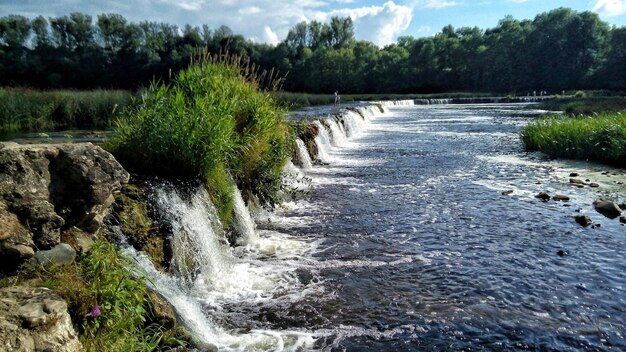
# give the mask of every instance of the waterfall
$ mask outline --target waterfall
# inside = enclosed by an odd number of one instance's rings
[[[324,120],[328,125],[330,129],[331,133],[331,141],[333,146],[340,147],[345,146],[347,143],[345,132],[343,130],[334,118],[328,118]]]
[[[331,158],[330,159],[329,153],[332,146],[332,142],[331,137],[328,133],[327,129],[321,122],[316,120],[314,123],[318,128],[318,134],[315,139],[315,141],[318,151],[318,158],[323,162],[329,162]]]
[[[313,167],[313,164],[310,156],[305,144],[300,138],[296,139],[297,149],[297,160],[296,160],[300,167],[304,169],[309,169]]]
[[[350,138],[355,136],[366,127],[366,123],[363,117],[359,113],[349,110],[341,114],[340,119],[342,120],[345,127],[345,132],[347,137]]]
[[[233,199],[234,203],[234,219],[233,226],[236,233],[240,236],[237,240],[237,243],[241,245],[252,245],[258,241],[258,235],[256,231],[256,226],[244,201],[240,191],[236,186]]]
[[[233,250],[226,242],[219,218],[206,190],[200,188],[190,197],[186,197],[172,187],[163,186],[155,189],[157,211],[172,226],[172,265],[175,275],[169,275],[157,270],[145,253],[138,252],[130,246],[123,247],[122,253],[134,262],[138,271],[146,278],[145,284],[168,301],[196,341],[209,350],[231,351],[254,350],[272,350],[296,351],[313,348],[314,338],[310,333],[294,331],[268,330],[252,330],[245,333],[235,329],[229,330],[219,325],[220,318],[212,318],[221,311],[224,304],[241,304],[269,298],[276,299],[277,292],[302,292],[306,290],[299,282],[290,264],[248,260],[235,256]],[[302,256],[304,247],[301,243],[285,237],[278,237],[272,240],[273,250],[284,250],[289,258]]]

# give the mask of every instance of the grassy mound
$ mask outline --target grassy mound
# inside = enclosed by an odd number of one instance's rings
[[[594,117],[549,117],[534,122],[525,127],[521,133],[521,138],[527,149],[542,151],[554,157],[559,157],[577,159],[584,159],[618,165],[626,165],[626,112],[605,114]]]
[[[150,87],[126,118],[118,120],[116,133],[107,146],[124,166],[134,172],[151,173],[168,177],[200,178],[207,187],[223,221],[228,220],[232,211],[232,179],[238,184],[245,198],[253,196],[264,206],[275,206],[281,185],[280,173],[293,145],[293,133],[285,119],[285,111],[278,106],[267,91],[262,89],[268,80],[265,75],[258,75],[252,67],[233,57],[206,57],[183,71],[170,85],[154,84]],[[277,82],[273,81],[269,88],[276,87]]]

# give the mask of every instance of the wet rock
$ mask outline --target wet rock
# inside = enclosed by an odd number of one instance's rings
[[[561,257],[569,255],[569,252],[565,250],[559,250],[557,253],[557,255],[561,256]]]
[[[592,221],[590,217],[586,215],[579,215],[575,216],[575,221],[580,225],[584,227],[586,227],[592,224]]]
[[[620,223],[626,224],[626,216],[621,216],[620,219]]]
[[[570,200],[570,197],[565,195],[556,195],[552,197],[553,200],[558,201],[566,202]]]
[[[510,195],[514,193],[514,191],[512,190],[506,190],[508,191],[504,191],[503,190],[502,195]]]
[[[68,352],[81,351],[82,347],[68,313],[66,302],[48,288],[37,288],[18,286],[13,286],[0,289],[0,351],[33,351]]]
[[[601,200],[596,200],[593,204],[596,211],[602,214],[611,219],[619,217],[622,213],[622,209],[616,204],[614,202]]]
[[[597,188],[601,186],[600,185],[596,183],[590,183],[589,186],[593,188]]]
[[[585,185],[585,182],[583,180],[575,178],[570,178],[569,181],[571,184],[578,185]]]
[[[550,195],[549,194],[545,192],[541,192],[534,197],[537,198],[545,202],[546,202],[550,199]]]
[[[621,208],[619,209],[626,210],[626,203],[620,203],[618,206]]]
[[[162,297],[155,293],[150,291],[148,295],[151,305],[151,313],[153,322],[158,324],[166,329],[170,329],[174,327],[177,323],[177,318],[175,313],[172,307]]]
[[[599,223],[595,224],[592,224],[591,227],[593,229],[600,228],[601,226],[601,224]]]
[[[572,177],[576,177],[580,176],[580,174],[575,172],[573,172],[568,176]]]
[[[49,250],[42,250],[37,252],[34,257],[34,261],[38,264],[45,266],[50,265],[68,265],[74,262],[76,255],[76,251],[68,244],[62,243]]]

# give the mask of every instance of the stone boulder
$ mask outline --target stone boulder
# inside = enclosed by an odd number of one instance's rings
[[[23,246],[40,249],[49,249],[60,243],[62,230],[74,226],[88,232],[95,232],[101,226],[110,206],[114,201],[113,193],[120,189],[122,184],[128,182],[129,175],[110,153],[90,143],[70,144],[43,144],[23,145],[9,142],[0,144],[0,234],[0,258],[5,258],[7,251],[23,257],[32,256],[29,251],[22,251],[18,255],[16,248]]]
[[[68,352],[81,351],[82,347],[71,321],[66,302],[52,291],[46,288],[38,288],[16,286],[0,289],[0,351],[45,352]]]
[[[596,200],[593,204],[597,212],[602,214],[609,218],[614,219],[618,217],[622,214],[622,210],[615,202],[600,200]]]

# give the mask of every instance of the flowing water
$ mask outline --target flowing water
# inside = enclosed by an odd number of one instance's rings
[[[624,171],[582,162],[550,161],[535,153],[525,153],[518,137],[519,129],[538,113],[528,104],[388,106],[384,115],[373,106],[315,123],[323,129],[316,139],[322,163],[303,171],[310,180],[311,197],[286,203],[276,213],[257,211],[247,237],[255,239],[235,248],[227,246],[205,191],[185,198],[173,190],[158,191],[163,212],[170,215],[181,251],[180,263],[192,262],[194,270],[180,269],[177,278],[156,272],[141,255],[134,254],[160,293],[169,300],[197,339],[220,350],[274,351],[279,350],[386,351],[442,350],[555,350],[626,350],[626,227],[593,211],[592,202],[599,197],[624,202]],[[578,188],[568,184],[571,171],[600,184],[599,188]],[[533,196],[542,191],[570,196],[570,202],[540,201]],[[583,228],[574,222],[575,214],[588,214],[600,228]],[[290,163],[285,171],[302,179],[302,173]],[[252,221],[247,213],[239,221]]]

